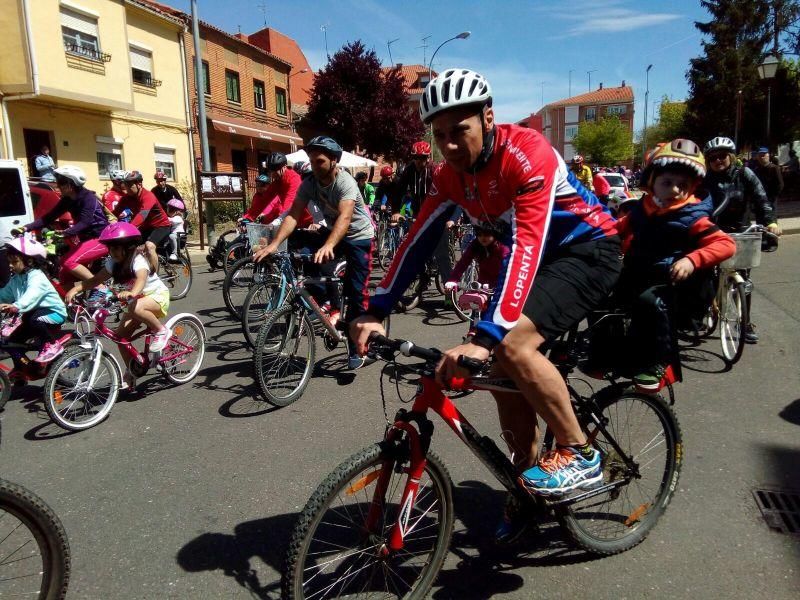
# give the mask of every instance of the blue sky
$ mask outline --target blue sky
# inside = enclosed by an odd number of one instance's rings
[[[397,39],[391,47],[393,61],[406,64],[423,63],[423,36],[428,36],[427,61],[438,44],[464,30],[472,31],[469,39],[451,41],[437,53],[434,70],[454,66],[474,69],[487,76],[493,87],[496,111],[501,122],[517,120],[541,108],[543,83],[545,104],[569,96],[572,69],[572,96],[588,91],[588,70],[594,90],[601,81],[606,86],[633,85],[636,98],[636,129],[642,127],[646,68],[651,62],[649,121],[653,119],[653,102],[666,95],[673,99],[685,99],[688,90],[685,75],[690,59],[699,55],[701,37],[692,23],[709,18],[696,0],[603,0],[478,2],[458,0],[381,2],[374,0],[279,2],[272,0],[198,0],[200,18],[233,33],[252,33],[266,24],[297,40],[314,69],[325,65],[326,55],[322,25],[327,26],[328,49],[332,54],[346,42],[360,39],[377,53],[384,65],[390,65],[387,41]],[[160,0],[189,12],[190,0]]]

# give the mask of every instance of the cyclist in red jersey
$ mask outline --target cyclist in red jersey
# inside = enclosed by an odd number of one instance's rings
[[[242,217],[254,221],[260,216],[263,223],[270,223],[290,209],[302,180],[300,176],[292,169],[288,168],[286,156],[282,153],[272,152],[267,161],[267,168],[270,172],[271,182],[263,189],[259,189],[257,193],[253,198],[250,208]]]
[[[129,216],[129,222],[139,230],[144,240],[151,264],[158,264],[156,249],[167,240],[171,231],[171,222],[155,195],[143,186],[143,175],[137,171],[130,171],[125,174],[123,184],[126,194],[118,203],[114,213],[120,220],[125,220]]]
[[[446,69],[427,86],[419,103],[422,120],[432,125],[433,136],[446,161],[434,171],[433,181],[418,218],[371,301],[367,314],[353,321],[351,335],[363,353],[371,331],[383,332],[379,319],[388,312],[434,249],[451,215],[460,205],[473,221],[506,227],[505,243],[513,248],[495,285],[494,297],[482,316],[472,341],[447,351],[436,371],[441,382],[468,374],[457,365],[460,355],[484,361],[495,351],[494,374],[512,377],[523,395],[495,393],[501,425],[522,478],[532,493],[555,497],[602,481],[601,456],[586,440],[572,409],[564,380],[539,348],[571,327],[606,298],[618,278],[621,267],[620,244],[613,217],[597,199],[581,185],[546,139],[535,130],[494,123],[490,83],[479,74],[465,69]],[[497,531],[498,542],[511,542],[525,531],[528,521],[514,501],[507,503],[505,518]],[[538,458],[537,413],[545,420],[557,439],[558,449]]]

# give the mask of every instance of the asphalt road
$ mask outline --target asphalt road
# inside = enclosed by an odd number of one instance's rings
[[[209,340],[206,367],[192,383],[175,388],[154,377],[144,382],[145,393],[117,404],[107,422],[80,434],[68,434],[50,423],[40,401],[40,387],[30,386],[11,400],[2,415],[1,475],[35,490],[58,512],[68,531],[74,556],[70,599],[183,598],[273,598],[279,595],[279,570],[287,536],[296,515],[320,481],[346,457],[379,438],[383,431],[377,365],[353,374],[342,370],[342,352],[328,354],[318,345],[321,367],[302,399],[283,410],[265,410],[255,402],[249,355],[237,326],[221,308],[221,274],[200,269],[188,299],[174,303],[172,312],[195,311],[206,323]],[[448,465],[456,485],[457,523],[450,555],[434,589],[434,598],[756,598],[799,598],[800,539],[769,531],[753,501],[752,489],[763,486],[800,487],[800,235],[783,239],[779,252],[765,256],[755,276],[754,316],[762,343],[747,347],[742,362],[726,373],[716,338],[688,354],[685,381],[677,386],[676,410],[684,433],[685,453],[679,488],[665,515],[645,543],[619,556],[597,560],[570,549],[554,526],[513,554],[495,552],[488,540],[500,514],[503,495],[484,469],[443,426],[438,428],[432,445]],[[392,334],[440,347],[459,341],[463,328],[430,301],[411,313],[393,319]],[[500,438],[492,400],[476,393],[459,403],[481,433]],[[400,405],[389,389],[391,414]]]

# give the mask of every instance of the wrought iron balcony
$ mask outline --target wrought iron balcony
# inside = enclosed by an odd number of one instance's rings
[[[153,78],[149,76],[143,76],[134,74],[132,78],[134,84],[154,89],[162,85],[162,81]]]
[[[93,48],[83,46],[73,43],[64,43],[65,51],[70,54],[98,62],[107,63],[111,61],[111,55],[107,53],[103,53]]]

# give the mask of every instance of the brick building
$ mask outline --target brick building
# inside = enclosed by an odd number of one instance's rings
[[[246,34],[231,35],[212,25],[201,21],[200,26],[200,39],[206,112],[211,164],[213,170],[247,172],[251,190],[261,163],[271,151],[290,153],[302,144],[302,139],[296,134],[290,110],[291,100],[289,94],[291,63],[250,42]],[[188,25],[184,40],[194,132],[194,152],[199,168],[201,155],[197,125],[197,107],[195,81],[195,50],[191,33],[190,16],[176,9],[147,0],[185,21]]]
[[[399,63],[395,66],[400,68],[400,73],[404,79],[408,98],[408,102],[414,114],[418,114],[419,106],[419,101],[423,91],[429,82],[429,72],[427,67],[419,64],[409,65],[405,65]],[[385,67],[383,71],[391,71],[393,67]],[[436,78],[437,72],[433,70],[432,75]]]
[[[554,102],[545,106],[533,116],[540,118],[540,130],[567,162],[576,154],[571,141],[577,133],[580,123],[587,121],[594,121],[609,115],[616,115],[624,123],[628,125],[632,137],[633,133],[634,105],[634,94],[632,88],[623,81],[620,87],[604,88],[602,82],[597,90]]]
[[[291,104],[290,108],[295,118],[303,116],[306,112],[314,82],[314,73],[310,66],[304,53],[295,40],[271,28],[265,28],[247,36],[249,43],[259,47],[291,64],[292,68],[289,77]]]

